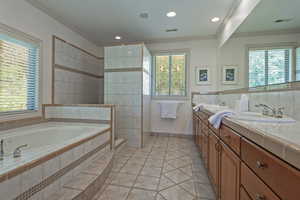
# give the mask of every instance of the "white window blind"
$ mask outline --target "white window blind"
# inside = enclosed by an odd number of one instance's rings
[[[291,79],[292,48],[270,48],[266,49],[249,49],[249,87],[254,87],[266,85],[285,83],[290,81]]]
[[[39,51],[39,45],[24,40],[17,39],[6,34],[0,33],[0,113],[8,113],[22,111],[34,111],[38,109],[38,74],[40,58]]]
[[[299,46],[296,50],[296,80],[299,81],[300,79],[300,48]]]

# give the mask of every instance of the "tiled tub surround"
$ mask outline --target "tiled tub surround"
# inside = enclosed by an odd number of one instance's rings
[[[300,137],[299,133],[300,127],[300,122],[298,121],[295,123],[288,124],[268,123],[252,122],[237,120],[227,118],[223,120],[223,123],[234,130],[262,147],[300,170]],[[205,109],[207,114],[210,115],[219,111],[206,105]]]
[[[102,101],[102,96],[104,88],[103,83],[103,70],[104,62],[103,58],[94,55],[60,38],[53,36],[53,71],[54,75],[53,80],[53,103],[98,103]]]
[[[3,158],[1,169],[1,181],[0,186],[1,198],[8,200],[13,199],[19,196],[21,197],[17,199],[27,199],[43,189],[47,190],[43,194],[44,200],[49,195],[60,190],[64,184],[68,182],[80,172],[85,167],[89,164],[88,159],[98,151],[102,150],[106,152],[110,152],[110,129],[108,125],[103,125],[87,124],[74,125],[86,129],[89,127],[93,127],[93,131],[89,133],[79,136],[69,139],[63,138],[59,144],[41,146],[40,148],[24,150],[21,157],[16,159],[12,158]],[[73,125],[75,124],[65,123],[60,123],[62,126]],[[47,127],[49,124],[56,125],[58,123],[45,123]],[[45,135],[45,138],[41,140],[47,140],[50,135]],[[20,128],[19,131],[23,132],[24,128]],[[73,131],[68,134],[74,134],[74,129]],[[43,126],[43,124],[39,124],[38,126]],[[76,161],[80,159],[82,160],[80,162]],[[28,128],[34,128],[32,127],[25,127]],[[54,126],[58,128],[59,126]],[[85,156],[83,160],[81,159]]]
[[[67,184],[78,176],[88,165],[92,163],[91,160],[100,155],[105,155],[111,151],[112,143],[112,134],[113,124],[112,120],[114,106],[110,105],[44,105],[44,109],[43,113],[45,122],[20,128],[11,129],[0,132],[0,134],[8,144],[4,145],[5,152],[9,152],[0,163],[1,172],[0,173],[0,187],[1,199],[37,199],[39,200],[48,199],[49,195],[60,192]],[[14,147],[20,144],[28,143],[29,147],[22,149],[22,156],[19,158],[14,158],[8,154],[12,152]],[[58,113],[62,110],[67,111],[72,107],[73,115],[61,116]],[[94,180],[98,183],[97,187],[101,186],[100,182],[106,177],[101,175]],[[92,195],[90,190],[87,194],[84,189],[83,195]],[[89,116],[90,113],[103,114]],[[60,108],[55,112],[56,107]],[[61,122],[51,122],[51,120],[56,121]],[[108,171],[103,168],[103,172]],[[90,184],[94,185],[94,181]],[[73,196],[83,197],[77,195]]]

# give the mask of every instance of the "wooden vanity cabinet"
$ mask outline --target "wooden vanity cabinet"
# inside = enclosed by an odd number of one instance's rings
[[[208,164],[208,169],[209,175],[215,191],[218,195],[219,191],[219,158],[220,146],[218,137],[212,132],[214,131],[209,130],[208,143],[208,153],[209,157]]]
[[[219,195],[221,200],[239,200],[240,180],[240,166],[241,162],[239,157],[224,143],[220,141],[220,166],[220,193]]]
[[[209,125],[205,113],[200,112],[198,123],[200,141],[200,150],[206,167],[218,200],[300,200],[300,170],[295,168],[260,146],[250,141],[244,137],[242,133],[237,132],[233,130],[228,126],[222,124],[218,132]]]

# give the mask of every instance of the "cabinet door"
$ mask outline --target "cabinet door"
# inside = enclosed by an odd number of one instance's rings
[[[219,147],[219,140],[210,129],[209,134],[209,143],[208,147],[209,151],[209,156],[208,169],[211,180],[213,184],[214,189],[217,194],[219,194],[219,149],[221,149],[217,147]]]
[[[208,168],[208,135],[204,134],[203,135],[203,144],[201,150],[202,148],[202,158],[204,162],[205,167]]]
[[[251,200],[251,199],[243,187],[241,185],[240,190],[240,200]]]
[[[223,200],[239,200],[240,178],[240,160],[236,154],[223,143],[221,142],[220,164],[220,199]]]

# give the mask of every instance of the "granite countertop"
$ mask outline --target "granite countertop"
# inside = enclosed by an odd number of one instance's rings
[[[265,123],[249,121],[239,120],[231,118],[226,117],[222,122],[245,137],[251,140],[257,144],[261,146],[292,165],[300,170],[300,121],[293,123],[284,124],[282,123]],[[220,108],[216,108],[216,106],[204,105],[204,111],[211,115],[217,112],[223,110]]]

